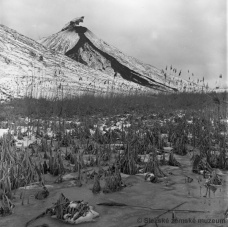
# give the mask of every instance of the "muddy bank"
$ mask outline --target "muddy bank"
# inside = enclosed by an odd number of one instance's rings
[[[150,182],[146,182],[142,176],[125,176],[124,181],[128,186],[122,190],[118,192],[107,194],[102,193],[94,195],[91,190],[93,184],[93,180],[89,180],[86,184],[84,181],[82,187],[73,186],[72,181],[65,181],[59,184],[53,184],[55,178],[48,175],[45,176],[46,184],[54,186],[49,188],[51,194],[47,199],[38,201],[31,197],[27,205],[29,195],[33,195],[39,189],[25,190],[25,198],[23,207],[21,204],[20,194],[22,189],[16,191],[14,202],[16,206],[13,215],[0,218],[0,227],[15,227],[15,223],[19,227],[25,226],[26,222],[44,211],[52,205],[58,198],[61,192],[71,200],[83,200],[89,203],[100,215],[95,222],[83,224],[80,226],[97,227],[114,227],[125,226],[134,227],[142,225],[146,222],[153,221],[153,219],[166,211],[154,211],[147,209],[128,207],[107,207],[95,205],[98,203],[111,201],[125,203],[129,205],[150,207],[154,209],[170,209],[183,202],[187,202],[177,209],[184,210],[194,210],[209,211],[206,213],[188,213],[174,212],[178,219],[190,219],[195,218],[196,222],[200,219],[209,219],[220,220],[224,218],[224,212],[228,206],[227,174],[225,171],[222,177],[224,181],[223,185],[218,187],[215,193],[211,192],[210,197],[204,197],[206,190],[204,185],[205,181],[202,176],[192,173],[192,167],[189,155],[183,156],[175,155],[176,159],[182,164],[182,167],[161,166],[161,169],[168,175],[162,182],[155,184]],[[228,224],[220,223],[207,223],[203,224],[195,223],[171,223],[172,219],[172,214],[170,212],[160,217],[166,219],[169,223],[158,224],[158,226],[183,226],[187,227],[194,226],[225,226]],[[31,224],[31,227],[35,227],[44,223],[52,227],[64,227],[70,225],[48,217],[44,217]],[[193,178],[193,182],[189,183],[186,182],[186,176]],[[155,226],[155,224],[151,223],[145,226]]]

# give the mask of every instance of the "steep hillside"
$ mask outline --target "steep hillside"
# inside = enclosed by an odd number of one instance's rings
[[[116,48],[108,44],[101,39],[94,35],[90,30],[85,27],[79,26],[79,23],[77,19],[69,22],[61,31],[46,38],[40,40],[38,41],[48,48],[59,52],[66,55],[75,60],[84,64],[90,67],[103,72],[114,77],[122,78],[126,80],[134,82],[140,85],[149,87],[157,90],[166,91],[177,91],[177,87],[176,80],[168,76],[165,77],[160,70],[150,65],[145,64],[134,58],[126,55]]]
[[[29,38],[24,36],[9,28],[3,25],[0,25],[0,100],[4,100],[16,97],[31,96],[53,97],[76,95],[85,92],[90,92],[98,94],[117,93],[122,93],[139,92],[155,92],[156,90],[151,89],[133,82],[125,80],[122,76],[114,78],[112,75],[93,69],[73,60],[63,54],[61,54],[74,48],[77,41],[82,41],[78,34],[65,30],[65,38],[60,40],[63,44],[62,47],[67,48],[60,51],[61,53],[48,49],[39,43]],[[70,43],[73,39],[75,43]]]

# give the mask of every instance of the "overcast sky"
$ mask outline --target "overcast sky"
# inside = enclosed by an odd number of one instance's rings
[[[83,25],[88,28],[99,37],[108,43],[118,48],[126,54],[137,58],[158,68],[162,69],[171,65],[184,73],[187,79],[187,70],[194,74],[195,78],[204,78],[208,81],[210,86],[214,87],[216,80],[219,84],[219,75],[222,74],[221,86],[227,82],[227,11],[226,0],[0,0],[0,23],[12,28],[25,35],[36,40],[42,37],[48,36],[59,31],[68,22],[75,17],[86,16]]]

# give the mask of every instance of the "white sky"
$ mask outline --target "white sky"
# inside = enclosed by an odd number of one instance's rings
[[[95,34],[108,43],[113,45],[128,55],[135,57],[146,63],[148,63],[161,69],[171,65],[179,70],[182,69],[182,73],[187,78],[187,70],[197,78],[201,79],[204,77],[211,87],[215,87],[215,82],[219,83],[219,77],[220,73],[224,76],[220,82],[223,85],[228,84],[227,73],[227,10],[226,0],[0,0],[0,23],[12,28],[25,35],[36,40],[42,37],[50,35],[59,31],[67,22],[76,17],[85,16],[84,23],[80,25],[87,27]]]

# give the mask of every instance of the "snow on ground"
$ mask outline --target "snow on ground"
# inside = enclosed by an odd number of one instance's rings
[[[0,138],[4,136],[3,135],[8,133],[9,129],[0,129]]]
[[[37,140],[33,138],[29,139],[30,138],[26,137],[24,138],[22,139],[24,140],[17,140],[15,144],[17,145],[15,146],[19,148],[22,147],[27,147],[31,144],[32,144],[37,141]],[[16,137],[15,138],[16,140]]]

